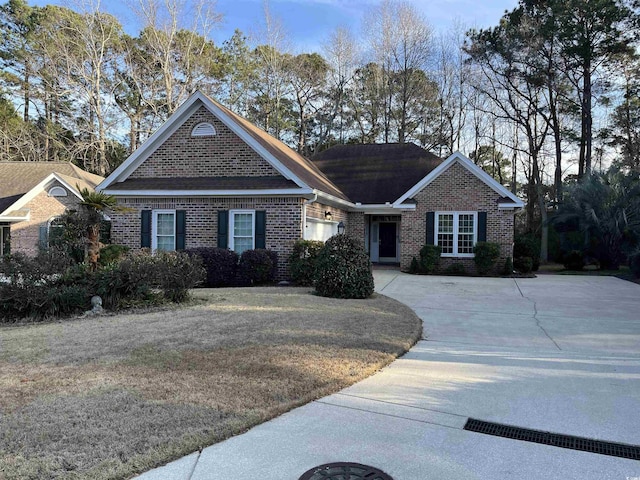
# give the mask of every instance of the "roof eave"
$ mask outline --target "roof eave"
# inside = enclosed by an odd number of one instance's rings
[[[310,188],[302,189],[297,188],[293,189],[248,189],[242,190],[238,189],[230,190],[151,190],[119,190],[116,188],[111,189],[107,188],[102,193],[119,197],[235,197],[240,196],[244,197],[261,196],[297,196],[307,198],[312,198],[314,193]]]

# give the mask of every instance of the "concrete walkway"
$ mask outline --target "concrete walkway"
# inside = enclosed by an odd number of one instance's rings
[[[566,276],[540,276],[535,279],[499,279],[456,277],[412,276],[389,270],[375,272],[376,290],[411,306],[424,321],[425,337],[411,351],[376,375],[334,395],[320,399],[234,437],[139,477],[144,480],[171,479],[297,480],[306,470],[324,463],[343,461],[362,463],[378,467],[397,480],[456,479],[640,479],[640,462],[472,433],[462,429],[468,417],[535,429],[638,445],[640,439],[640,286],[610,277]]]

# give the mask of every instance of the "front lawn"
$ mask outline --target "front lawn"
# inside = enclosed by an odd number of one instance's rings
[[[304,403],[336,391],[374,373],[409,348],[421,335],[421,322],[409,308],[379,294],[368,300],[339,300],[315,296],[302,287],[196,290],[192,306],[170,308],[149,313],[122,314],[0,329],[0,479],[82,478],[93,479],[127,478],[231,436]]]

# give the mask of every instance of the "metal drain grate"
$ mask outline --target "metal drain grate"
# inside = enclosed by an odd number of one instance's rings
[[[495,423],[469,418],[464,427],[465,430],[496,436],[576,450],[636,460],[640,460],[640,446],[630,445],[597,440],[530,429]]]
[[[390,476],[380,470],[373,467],[355,463],[338,462],[323,465],[313,468],[302,475],[298,480],[358,480],[362,479],[369,480],[394,480]]]

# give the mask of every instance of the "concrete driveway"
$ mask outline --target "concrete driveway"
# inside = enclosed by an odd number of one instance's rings
[[[474,433],[461,429],[469,417],[517,426],[622,443],[640,445],[640,286],[610,277],[564,276],[540,276],[535,279],[504,279],[414,276],[383,270],[375,272],[376,290],[411,306],[424,321],[424,339],[405,355],[378,374],[339,393],[301,407],[245,433],[142,476],[146,480],[162,478],[181,479],[254,479],[297,480],[305,471],[320,464],[339,461],[363,463],[380,468],[397,480],[450,479],[640,479],[640,462]]]

